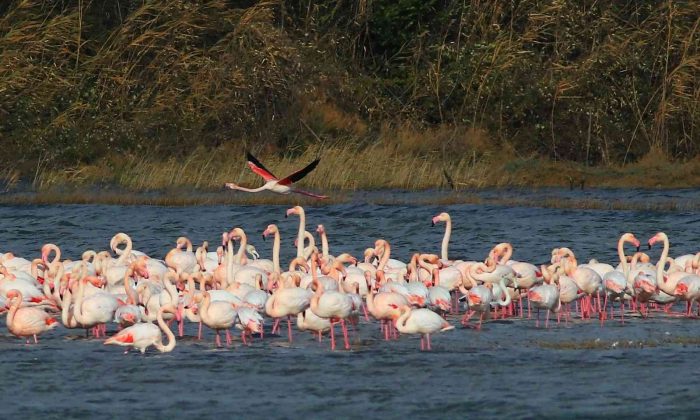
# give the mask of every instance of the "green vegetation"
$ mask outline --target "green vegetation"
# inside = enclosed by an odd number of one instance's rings
[[[535,185],[638,186],[700,186],[700,41],[700,4],[691,1],[611,2],[568,0],[473,1],[403,0],[193,1],[185,0],[11,0],[0,2],[0,134],[2,174],[9,189],[23,178],[41,192],[64,185],[111,183],[131,191],[182,186],[212,190],[225,182],[258,183],[243,165],[243,150],[250,149],[279,174],[322,154],[322,165],[303,183],[317,189],[468,187]]]

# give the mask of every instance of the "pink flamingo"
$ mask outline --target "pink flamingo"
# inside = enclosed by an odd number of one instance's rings
[[[123,329],[113,336],[105,340],[104,344],[108,345],[112,344],[134,348],[140,350],[143,355],[149,346],[155,346],[160,352],[170,352],[175,348],[176,344],[175,336],[163,319],[163,312],[169,312],[175,315],[176,309],[173,305],[168,304],[159,308],[157,315],[157,320],[158,326],[151,323],[139,323]],[[162,340],[161,329],[168,339],[168,345],[163,345]],[[128,353],[129,348],[124,353]]]
[[[421,308],[419,309],[413,309],[407,305],[399,307],[393,304],[394,309],[399,309],[400,314],[395,320],[395,326],[401,333],[412,334],[421,334],[421,350],[431,350],[430,334],[437,332],[442,332],[454,329],[454,326],[450,325],[446,320],[436,313],[428,309]]]
[[[6,296],[10,304],[10,308],[7,315],[6,324],[9,331],[14,335],[18,337],[27,337],[26,343],[29,344],[29,337],[33,336],[35,344],[38,343],[37,335],[53,329],[58,325],[55,319],[51,317],[43,310],[33,307],[21,307],[23,300],[22,294],[19,290],[13,289],[8,291]]]
[[[327,196],[315,194],[307,191],[296,189],[291,187],[292,184],[301,180],[313,170],[321,160],[317,159],[302,169],[293,173],[285,178],[279,179],[267,169],[251,154],[247,152],[247,163],[250,169],[265,180],[265,184],[259,188],[251,189],[243,187],[233,183],[225,183],[226,188],[247,192],[255,193],[267,190],[280,194],[297,193],[319,199],[325,199]]]
[[[311,270],[314,277],[313,283],[317,289],[310,301],[310,309],[318,316],[322,318],[329,318],[331,325],[331,349],[334,350],[335,346],[334,324],[340,322],[343,333],[345,349],[350,349],[347,328],[345,324],[345,319],[351,315],[353,307],[353,303],[350,297],[344,293],[333,290],[324,291],[324,284],[318,281],[316,263],[317,265],[318,254],[313,254],[312,260]]]

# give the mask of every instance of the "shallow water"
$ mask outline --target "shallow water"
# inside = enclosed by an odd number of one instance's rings
[[[172,353],[122,354],[121,350],[60,327],[43,337],[38,346],[25,346],[2,327],[0,341],[3,417],[18,414],[56,418],[201,416],[210,417],[232,413],[248,418],[347,417],[462,417],[474,415],[532,417],[639,415],[646,418],[662,414],[690,415],[696,408],[700,349],[697,344],[672,344],[696,339],[700,332],[698,320],[674,319],[658,316],[652,319],[628,319],[624,326],[611,321],[602,329],[596,320],[551,326],[550,330],[536,329],[533,320],[490,321],[480,332],[461,328],[433,336],[433,353],[420,353],[418,337],[403,337],[387,344],[381,340],[377,323],[361,323],[351,351],[329,351],[326,339],[321,345],[308,334],[297,333],[291,348],[285,338],[269,335],[245,348],[237,339],[231,349],[215,349],[208,330],[202,343],[192,339],[196,327],[190,325]],[[698,213],[618,211],[588,211],[475,205],[431,206],[377,206],[360,202],[307,209],[308,230],[323,222],[328,232],[333,253],[350,252],[358,256],[380,236],[390,241],[393,255],[404,260],[414,251],[437,252],[444,228],[430,226],[430,218],[441,211],[449,211],[454,223],[450,258],[482,259],[494,244],[508,239],[515,247],[514,258],[540,263],[548,260],[552,246],[568,246],[575,250],[580,260],[615,261],[617,237],[625,231],[633,231],[642,242],[661,229],[671,237],[671,255],[698,252]],[[241,225],[262,255],[269,255],[271,244],[262,241],[259,235],[270,222],[279,224],[283,242],[283,262],[291,258],[298,218],[284,219],[285,206],[218,206],[175,208],[140,206],[65,205],[61,206],[0,206],[0,248],[28,258],[36,256],[42,243],[57,242],[68,257],[76,258],[85,249],[106,249],[112,234],[123,230],[131,235],[136,249],[162,257],[181,234],[198,243],[205,239],[217,245],[222,231]],[[598,338],[602,344],[592,349],[580,349]],[[576,349],[560,349],[552,343],[573,344]],[[696,200],[697,189],[681,197]],[[651,194],[649,199],[664,200],[664,193]],[[661,248],[650,251],[655,259]]]

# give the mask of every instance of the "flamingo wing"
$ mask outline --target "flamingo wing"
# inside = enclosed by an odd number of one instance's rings
[[[247,151],[247,163],[250,169],[255,173],[260,176],[266,181],[277,179],[277,177],[270,171],[260,162],[251,154]]]
[[[313,171],[320,161],[320,158],[318,158],[312,162],[308,165],[302,169],[295,172],[281,180],[279,182],[280,185],[289,185],[302,179],[312,171]]]

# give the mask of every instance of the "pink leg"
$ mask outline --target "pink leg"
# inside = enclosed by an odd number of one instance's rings
[[[184,335],[184,318],[181,318],[179,322],[178,329],[179,337],[183,337]]]
[[[483,311],[480,316],[479,325],[478,324],[478,329],[481,330],[484,316],[485,315]]]
[[[345,345],[345,349],[348,350],[350,349],[348,333],[347,327],[344,319],[341,319],[340,321],[342,330],[343,332],[344,341]]]
[[[226,329],[226,340],[227,346],[230,346],[232,344],[232,340],[231,336],[230,331],[229,329]]]
[[[335,350],[335,344],[334,327],[334,323],[335,322],[331,321],[330,326],[331,344],[331,350]]]
[[[369,320],[367,308],[365,304],[363,302],[362,307],[364,314],[364,316],[366,321],[369,322]]]
[[[34,341],[35,342],[33,343],[38,344],[38,342],[37,335],[35,334],[33,335]]]
[[[289,343],[291,344],[293,340],[292,339],[291,319],[289,315],[288,314],[287,319],[288,331],[288,335]]]
[[[276,318],[271,332],[274,334],[277,332],[279,326],[280,320],[279,318]]]
[[[202,323],[200,320],[198,330],[198,334],[197,339],[200,340],[202,339]]]
[[[545,327],[547,329],[550,327],[548,326],[550,315],[550,311],[549,308],[546,312],[546,316]]]
[[[424,349],[424,338],[425,337],[421,336],[420,343],[420,350],[423,351]]]
[[[524,313],[523,312],[523,307],[522,298],[523,300],[522,294],[519,300],[519,312],[520,318],[523,318]]]
[[[222,347],[220,339],[219,330],[216,330],[216,346],[218,347]]]
[[[427,350],[430,351],[431,351],[431,347],[430,334],[426,334],[427,346]]]
[[[248,342],[246,338],[246,332],[244,329],[241,333],[241,337],[242,341],[245,345],[248,345]]]

